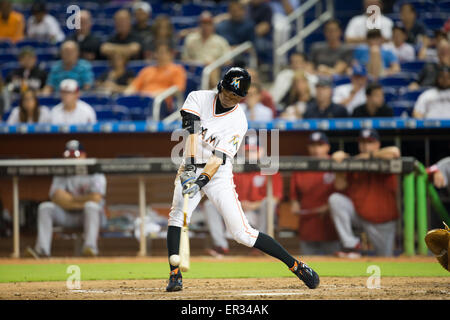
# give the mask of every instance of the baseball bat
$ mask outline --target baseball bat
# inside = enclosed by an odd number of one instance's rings
[[[185,272],[189,270],[190,266],[190,254],[189,237],[188,233],[189,233],[187,221],[187,214],[189,195],[185,193],[184,198],[183,212],[184,216],[183,226],[181,230],[179,250],[180,260],[180,267],[181,271]]]

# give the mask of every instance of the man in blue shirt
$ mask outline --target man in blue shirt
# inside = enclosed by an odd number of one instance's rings
[[[54,63],[48,76],[46,85],[43,90],[43,94],[50,94],[55,92],[59,87],[61,81],[65,79],[73,79],[77,81],[80,89],[88,90],[92,87],[94,80],[94,76],[91,65],[89,62],[83,59],[79,59],[79,49],[78,44],[74,41],[70,40],[64,42],[61,46],[61,60]]]
[[[354,59],[361,65],[365,65],[369,75],[376,79],[383,76],[388,76],[399,72],[400,70],[398,59],[393,52],[382,47],[383,40],[380,29],[372,29],[367,32],[367,44],[363,44],[355,48],[354,53]]]
[[[231,46],[236,46],[241,44],[247,41],[254,41],[254,26],[250,19],[248,19],[245,6],[238,1],[230,1],[228,8],[228,11],[230,15],[230,19],[225,20],[219,23],[216,28],[216,33],[223,37],[228,41]]]

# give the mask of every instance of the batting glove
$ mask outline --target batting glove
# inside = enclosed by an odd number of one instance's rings
[[[200,186],[196,183],[188,183],[190,184],[185,184],[183,187],[182,195],[188,194],[189,196],[189,198],[193,198],[200,190]]]
[[[186,185],[191,184],[195,181],[196,177],[195,170],[195,166],[193,165],[186,165],[185,170],[181,173],[180,178],[181,183],[183,187]]]

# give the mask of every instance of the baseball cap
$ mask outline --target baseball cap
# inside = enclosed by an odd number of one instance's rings
[[[77,140],[71,140],[66,143],[63,155],[66,158],[76,158],[80,157],[81,154],[86,152],[85,151],[84,146]]]
[[[316,87],[322,86],[331,87],[332,87],[333,83],[332,79],[328,77],[325,77],[321,76],[323,77],[319,77],[317,84],[316,82]]]
[[[359,140],[365,140],[376,141],[380,141],[380,137],[377,131],[373,129],[364,129],[360,131]]]
[[[315,131],[310,134],[308,141],[310,144],[314,143],[329,144],[329,142],[328,138],[325,133],[319,131]]]
[[[211,23],[213,22],[213,18],[212,14],[208,11],[203,11],[199,17],[199,22],[202,23],[207,22]]]
[[[142,1],[139,1],[134,4],[132,8],[134,12],[140,9],[149,14],[152,13],[152,8],[150,4],[146,2]]]
[[[364,65],[356,64],[355,64],[352,69],[352,75],[357,76],[367,76],[367,71]]]
[[[71,92],[77,92],[79,88],[78,89],[78,84],[76,80],[72,79],[64,79],[60,84],[60,91]]]

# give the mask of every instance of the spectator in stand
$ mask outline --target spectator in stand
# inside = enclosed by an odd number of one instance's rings
[[[419,119],[427,118],[436,119],[450,119],[450,66],[441,66],[438,70],[435,85],[434,87],[427,90],[419,96],[413,110],[413,117]]]
[[[139,72],[137,76],[127,88],[124,92],[126,94],[142,94],[151,96],[155,96],[159,94],[172,86],[177,86],[180,92],[184,92],[186,87],[186,80],[187,76],[184,67],[173,62],[174,53],[172,47],[166,43],[158,43],[156,51],[156,65],[146,67]]]
[[[334,184],[335,174],[331,172],[307,172],[300,171],[292,173],[290,184],[290,191],[291,209],[292,213],[299,215],[298,235],[300,239],[300,250],[302,255],[330,255],[340,250],[340,243],[329,211],[328,198],[334,191]],[[309,137],[307,149],[310,157],[320,159],[329,159],[330,144],[327,137],[323,132],[315,131]]]
[[[275,104],[271,95],[269,91],[263,88],[263,85],[260,79],[259,73],[257,69],[249,68],[245,69],[247,70],[251,77],[251,82],[255,84],[258,84],[261,88],[260,95],[261,103],[266,106],[270,108],[272,111],[274,119],[277,115],[277,110],[275,106]],[[245,103],[246,99],[245,98],[241,101]]]
[[[233,176],[236,191],[239,195],[239,200],[241,201],[242,209],[248,220],[251,226],[256,226],[262,232],[268,232],[267,227],[267,213],[268,206],[267,189],[267,175],[263,175],[260,171],[236,173]],[[228,244],[225,235],[225,229],[220,214],[210,200],[206,200],[204,205],[205,209],[206,218],[213,240],[214,248],[208,252],[214,256],[219,256],[228,253]],[[247,136],[244,147],[245,153],[246,163],[255,164],[259,158],[265,154],[265,149],[262,145],[258,145],[257,137]],[[283,182],[281,174],[278,172],[272,176],[273,196],[273,210],[275,210],[279,202],[283,197]],[[260,254],[253,250],[252,250],[251,254]]]
[[[215,33],[213,18],[210,12],[204,10],[199,18],[199,30],[188,35],[185,40],[182,55],[182,60],[186,62],[194,62],[208,65],[230,51],[230,47],[226,39]],[[220,68],[216,68],[210,75],[210,88],[215,87],[220,79]]]
[[[435,85],[438,71],[441,67],[450,67],[450,45],[449,41],[445,40],[441,40],[437,46],[437,50],[438,62],[434,62],[426,63],[423,68],[420,72],[418,82],[413,82],[409,85],[409,89],[414,90],[418,89],[420,87],[427,87]]]
[[[400,10],[400,19],[405,29],[407,36],[406,42],[410,44],[415,45],[419,44],[422,39],[426,33],[426,29],[424,25],[417,19],[417,13],[415,8],[413,4],[409,3],[402,3]]]
[[[127,57],[121,53],[118,52],[110,56],[110,70],[107,71],[99,76],[96,82],[96,88],[100,91],[111,94],[120,94],[124,92],[124,91],[133,80],[136,74],[131,70],[127,68]]]
[[[142,45],[141,42],[141,38],[133,33],[132,30],[131,15],[129,11],[125,9],[122,9],[117,11],[114,15],[115,34],[109,38],[106,42],[101,45],[100,50],[101,54],[109,58],[113,54],[117,52],[121,53],[125,55],[130,59],[139,59],[141,56]]]
[[[394,115],[392,108],[386,105],[384,98],[384,93],[383,89],[381,85],[376,83],[372,83],[367,86],[366,91],[366,95],[367,99],[366,103],[359,106],[355,108],[353,112],[352,117],[360,118],[387,117],[393,117]]]
[[[290,62],[289,67],[283,70],[277,74],[273,85],[270,90],[272,96],[276,104],[281,104],[281,109],[286,106],[285,102],[293,83],[294,76],[297,71],[303,72],[308,81],[310,89],[311,95],[314,96],[315,94],[315,86],[319,78],[314,74],[314,70],[313,65],[308,62],[303,54],[298,52],[295,52],[290,55],[289,60]]]
[[[353,17],[349,22],[345,31],[345,39],[347,43],[354,43],[352,44],[364,43],[366,40],[367,34],[370,29],[368,29],[368,21],[370,16],[374,14],[373,10],[368,10],[369,7],[374,5],[379,7],[382,12],[383,8],[383,4],[381,0],[364,0],[364,13],[360,15]],[[393,21],[389,18],[384,15],[380,11],[379,20],[379,26],[381,29],[381,39],[385,41],[391,40],[392,34]]]
[[[245,100],[245,103],[240,103],[240,104],[244,111],[246,115],[248,121],[271,121],[273,118],[273,113],[270,107],[267,106],[261,103],[261,94],[262,88],[260,84],[252,82],[248,90],[248,93]]]
[[[18,93],[29,88],[39,92],[44,86],[46,82],[47,76],[47,72],[39,67],[37,64],[37,59],[36,54],[33,48],[29,46],[25,46],[27,47],[22,48],[19,54],[19,63],[20,67],[14,70],[6,77],[5,82],[7,83],[9,91]]]
[[[10,0],[0,0],[0,40],[8,40],[13,43],[16,43],[24,38],[25,30],[25,18],[21,13],[17,12],[12,9],[12,5]]]
[[[390,50],[395,54],[398,59],[399,63],[414,61],[416,58],[415,50],[413,46],[406,42],[407,36],[405,28],[401,24],[396,24],[393,28],[393,34],[392,41],[388,43],[383,44],[383,48]]]
[[[153,21],[151,34],[150,41],[147,41],[147,45],[144,49],[144,55],[145,59],[154,59],[154,55],[156,51],[156,46],[160,43],[168,43],[172,48],[176,48],[178,39],[173,25],[169,16],[164,14],[159,14]]]
[[[106,179],[104,174],[97,173],[89,175],[55,176],[53,178],[49,193],[50,201],[46,201],[41,203],[38,208],[37,221],[37,238],[34,248],[26,247],[25,255],[38,259],[42,257],[47,257],[51,256],[51,251],[53,230],[53,226],[74,227],[83,227],[84,231],[84,241],[82,251],[82,256],[98,256],[98,250],[97,240],[101,226],[105,226],[107,221],[104,209],[106,189]],[[63,154],[63,158],[80,159],[85,159],[87,156],[85,149],[79,141],[75,140],[70,140],[66,144]]]
[[[47,13],[46,5],[45,1],[38,0],[32,4],[31,11],[32,15],[28,18],[27,23],[27,38],[36,40],[44,42],[55,43],[61,42],[65,39],[65,35],[62,30],[56,18],[51,15]]]
[[[43,89],[43,94],[46,95],[53,93],[60,87],[60,83],[65,79],[73,79],[77,81],[79,87],[83,90],[90,90],[94,82],[94,76],[91,65],[88,61],[79,58],[79,48],[77,43],[71,40],[66,40],[61,46],[61,60],[53,63],[47,79],[47,83]]]
[[[150,4],[146,2],[142,1],[138,1],[133,4],[132,8],[135,24],[133,25],[131,33],[136,36],[140,38],[140,42],[142,46],[142,57],[150,59],[153,43],[152,31],[152,27],[150,22],[152,14],[152,8]]]
[[[319,42],[312,44],[309,55],[309,59],[314,65],[315,69],[319,74],[330,76],[340,74],[346,74],[347,68],[350,66],[353,54],[351,47],[341,41],[342,31],[339,20],[331,19],[324,24],[324,34],[326,41],[324,42]]]
[[[254,41],[255,49],[259,59],[259,63],[266,65],[272,63],[273,49],[273,42],[272,9],[270,5],[267,1],[263,0],[250,0],[248,9],[250,18],[254,25],[254,34],[255,36]]]
[[[254,25],[250,20],[246,13],[246,7],[238,0],[231,0],[228,5],[229,19],[222,20],[216,27],[216,33],[225,38],[232,47],[237,46],[247,41],[254,41],[255,36]]]
[[[80,51],[80,58],[87,60],[96,60],[100,59],[100,50],[101,40],[96,35],[91,32],[92,26],[92,17],[90,12],[86,10],[81,10],[79,14],[80,14],[80,28],[76,30],[73,34],[68,37],[68,40],[73,40],[78,44]]]
[[[97,122],[96,114],[93,108],[85,102],[79,99],[80,95],[78,83],[72,79],[66,79],[61,82],[60,87],[61,102],[52,108],[50,115],[52,125],[53,124],[92,124]]]
[[[382,47],[383,38],[379,29],[372,29],[367,32],[367,43],[357,46],[354,51],[354,59],[361,65],[363,65],[367,68],[368,74],[376,80],[380,77],[392,75],[400,71],[400,66],[397,58],[393,52]]]
[[[337,192],[333,193],[328,200],[332,218],[344,250],[336,253],[339,257],[356,258],[361,256],[361,241],[353,232],[352,227],[354,226],[362,228],[375,250],[377,255],[384,256],[392,256],[394,251],[394,242],[396,231],[396,221],[399,216],[397,201],[398,180],[396,175],[365,172],[336,173],[334,185]],[[400,157],[400,150],[394,146],[381,148],[380,138],[378,132],[372,129],[363,129],[359,137],[359,154],[353,158],[362,159],[395,159]],[[332,154],[333,161],[341,162],[350,156],[341,150]]]
[[[9,116],[7,120],[7,124],[12,125],[22,123],[46,123],[50,122],[50,112],[48,108],[44,106],[40,106],[37,96],[35,91],[31,89],[27,89],[21,93],[20,99],[19,106],[14,108]]]
[[[303,71],[297,71],[295,74],[291,89],[285,99],[281,102],[287,106],[281,114],[280,118],[289,120],[293,120],[302,119],[305,112],[308,104],[312,102],[314,97],[312,96],[307,77]]]
[[[348,116],[347,110],[343,106],[336,104],[332,102],[332,80],[328,78],[323,77],[319,79],[319,80],[316,86],[316,98],[308,104],[305,112],[302,118],[326,118],[324,119],[333,118],[344,118]]]
[[[334,89],[333,97],[332,99],[334,103],[339,104],[345,107],[349,115],[353,113],[354,109],[358,106],[366,102],[366,90],[368,78],[367,75],[367,71],[365,67],[357,64],[355,64],[352,69],[351,83],[347,84],[343,84],[338,86]]]

